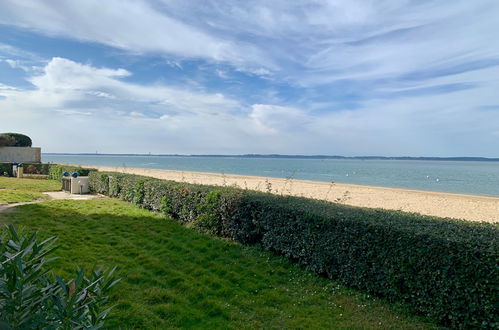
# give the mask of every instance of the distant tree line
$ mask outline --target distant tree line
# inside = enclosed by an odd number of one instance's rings
[[[32,146],[32,142],[31,138],[23,134],[13,133],[1,133],[0,136],[0,147],[30,147]]]

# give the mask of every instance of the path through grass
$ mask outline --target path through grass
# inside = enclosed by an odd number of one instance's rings
[[[196,328],[210,329],[217,328],[243,329],[264,328],[299,328],[318,329],[322,328],[365,329],[420,329],[433,327],[418,318],[410,316],[388,304],[345,288],[332,281],[313,275],[282,258],[260,250],[202,235],[152,213],[121,201],[106,198],[87,201],[53,201],[18,207],[14,213],[0,214],[0,222],[21,225],[28,231],[40,231],[43,236],[58,235],[60,247],[56,253],[61,258],[53,264],[59,274],[65,276],[71,275],[78,264],[90,269],[93,265],[118,266],[123,281],[115,288],[112,299],[115,306],[109,326],[113,328]]]

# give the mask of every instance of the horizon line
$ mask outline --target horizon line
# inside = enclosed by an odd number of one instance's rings
[[[466,160],[471,161],[475,160],[482,161],[499,161],[499,158],[487,157],[463,156],[437,157],[439,156],[384,156],[374,155],[370,156],[366,155],[360,156],[324,155],[319,154],[315,155],[287,154],[165,154],[143,153],[90,153],[46,152],[42,152],[42,155],[58,155],[103,156],[147,156],[170,157],[222,157],[251,158],[291,158],[332,159],[368,159],[391,160]]]

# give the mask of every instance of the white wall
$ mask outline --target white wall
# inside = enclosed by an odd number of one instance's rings
[[[41,162],[41,148],[35,147],[34,148],[28,147],[0,147],[0,162],[6,162],[29,163],[37,163]]]

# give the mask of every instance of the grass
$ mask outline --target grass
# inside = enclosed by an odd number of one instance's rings
[[[60,190],[61,186],[59,182],[54,180],[45,180],[23,179],[4,177],[0,177],[0,204],[20,202],[28,202],[46,198],[46,196],[40,192]]]
[[[0,189],[0,204],[4,204],[20,202],[28,202],[40,199],[46,198],[46,195],[36,192],[31,192],[15,190],[7,189]]]
[[[58,180],[38,179],[22,179],[7,177],[0,177],[0,189],[5,189],[22,191],[29,192],[40,192],[57,191],[61,190],[61,184]]]
[[[211,329],[215,328],[242,329],[265,328],[412,329],[434,328],[433,324],[407,313],[403,310],[380,300],[348,289],[334,282],[311,274],[281,257],[262,251],[256,247],[247,247],[207,236],[181,226],[173,221],[121,201],[106,198],[86,201],[52,201],[17,207],[14,213],[0,214],[0,222],[21,225],[27,231],[39,231],[42,236],[58,235],[60,248],[55,252],[60,258],[52,264],[56,272],[64,276],[73,275],[77,265],[90,268],[96,265],[118,266],[119,274],[123,279],[115,288],[112,295],[114,307],[108,326],[112,328],[188,328]]]

